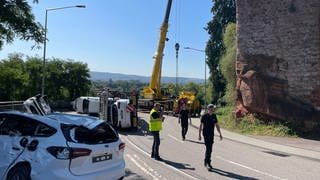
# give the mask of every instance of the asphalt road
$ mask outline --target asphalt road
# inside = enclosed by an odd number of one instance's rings
[[[185,142],[181,138],[180,126],[177,122],[177,118],[166,116],[163,130],[160,134],[161,143],[160,148],[160,154],[164,161],[157,161],[150,158],[151,147],[153,139],[147,130],[148,126],[147,122],[148,118],[148,114],[139,114],[140,116],[138,131],[124,131],[120,132],[121,138],[126,144],[125,152],[126,168],[126,175],[125,179],[166,179],[170,180],[175,179],[247,179],[304,179],[313,180],[320,179],[320,162],[315,160],[278,152],[271,150],[238,142],[233,140],[225,139],[221,141],[216,136],[212,156],[212,164],[214,168],[212,171],[208,171],[203,164],[205,147],[203,143],[197,140],[199,130],[189,125],[189,129]]]

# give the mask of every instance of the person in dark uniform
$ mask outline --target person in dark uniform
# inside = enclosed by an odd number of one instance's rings
[[[212,169],[211,160],[211,156],[214,140],[214,130],[216,126],[216,128],[220,136],[220,140],[222,140],[223,139],[216,115],[215,113],[214,115],[215,107],[212,103],[207,106],[207,110],[208,112],[204,114],[201,118],[201,122],[199,130],[199,140],[201,140],[201,130],[204,140],[204,141],[206,148],[205,155],[204,164],[208,170],[211,170]]]
[[[186,104],[182,104],[182,107],[179,114],[179,119],[178,121],[181,125],[182,140],[184,141],[188,130],[188,123],[189,115],[189,111],[186,107]]]

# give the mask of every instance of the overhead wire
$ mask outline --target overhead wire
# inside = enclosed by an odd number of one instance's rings
[[[174,36],[175,34],[175,42],[180,42],[180,38],[181,32],[180,34],[181,28],[180,30],[181,25],[180,27],[181,20],[180,22],[181,16],[181,0],[176,0],[175,3],[175,29]]]

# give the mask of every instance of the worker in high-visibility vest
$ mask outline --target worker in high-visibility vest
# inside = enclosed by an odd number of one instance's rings
[[[150,112],[149,131],[152,133],[153,137],[153,142],[152,149],[151,158],[155,158],[153,159],[161,161],[162,159],[159,155],[160,137],[160,133],[159,133],[162,129],[162,123],[164,120],[164,118],[161,111],[161,107],[160,103],[155,103],[153,108]]]

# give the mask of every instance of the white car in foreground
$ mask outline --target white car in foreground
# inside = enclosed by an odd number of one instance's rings
[[[102,179],[122,179],[125,175],[125,162],[123,157],[125,144],[121,141],[117,132],[109,124],[102,120],[93,117],[87,116],[72,115],[59,113],[42,116],[34,114],[10,111],[12,112],[0,112],[0,179],[24,179],[40,180],[47,179],[75,179],[79,180]]]

